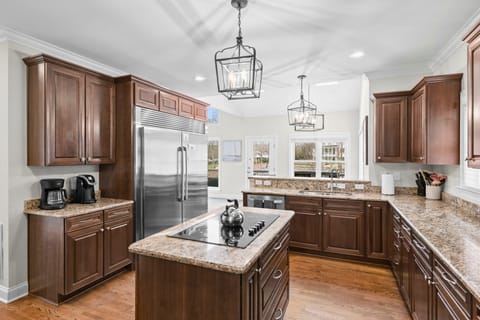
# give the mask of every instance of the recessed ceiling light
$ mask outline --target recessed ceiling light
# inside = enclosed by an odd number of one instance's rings
[[[206,77],[202,75],[196,75],[194,79],[196,80],[194,81],[201,82],[202,82],[206,80]]]
[[[355,51],[349,55],[350,58],[354,58],[355,59],[363,57],[366,54],[362,51]]]
[[[328,82],[324,82],[316,83],[315,86],[326,86],[337,85],[340,83],[337,81],[332,81]]]

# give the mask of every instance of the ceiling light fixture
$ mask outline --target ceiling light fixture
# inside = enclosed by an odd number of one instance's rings
[[[241,9],[246,7],[248,0],[231,0],[231,5],[238,10],[238,35],[236,39],[237,42],[235,46],[229,47],[216,52],[215,57],[215,62],[218,92],[222,94],[230,100],[241,99],[256,98],[260,97],[263,68],[261,61],[257,59],[255,48],[244,44],[242,40],[241,19]]]
[[[316,83],[315,86],[326,86],[337,85],[340,83],[337,81],[332,81],[328,82],[324,82]]]
[[[202,75],[196,75],[194,79],[194,80],[198,82],[202,82],[206,80],[206,77]]]
[[[288,115],[289,125],[294,126],[294,131],[318,131],[324,129],[324,115],[317,112],[317,106],[304,98],[303,87],[303,80],[307,77],[304,75],[300,75],[296,78],[300,79],[301,84],[300,99],[295,101],[288,105],[287,109]]]
[[[357,59],[362,57],[366,54],[362,51],[355,51],[349,55],[350,58]]]

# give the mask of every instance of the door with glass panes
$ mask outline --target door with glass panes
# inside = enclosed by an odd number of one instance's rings
[[[246,137],[246,187],[249,188],[249,183],[248,178],[257,176],[261,177],[272,176],[276,176],[276,169],[275,165],[276,159],[276,137]]]

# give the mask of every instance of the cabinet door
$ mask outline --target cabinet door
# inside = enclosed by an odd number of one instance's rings
[[[133,242],[133,228],[132,219],[128,219],[110,223],[105,225],[104,244],[104,275],[107,275],[131,263],[132,259],[131,255],[128,250],[128,246]]]
[[[478,25],[475,30],[472,31],[473,38],[467,39],[468,43],[468,82],[467,80],[468,88],[468,159],[468,167],[473,168],[480,168],[480,38],[479,34],[480,30],[480,25]]]
[[[190,118],[194,118],[195,114],[195,103],[189,100],[188,100],[181,98],[179,100],[179,115],[185,117]]]
[[[108,81],[94,76],[86,75],[86,148],[87,164],[100,164],[113,163],[115,160],[115,89],[113,81]]]
[[[295,209],[295,214],[291,222],[290,231],[291,240],[290,241],[290,246],[295,247],[320,250],[319,244],[320,242],[321,222],[321,212],[310,212],[307,210],[302,210],[302,208]]]
[[[378,98],[376,102],[375,118],[376,162],[407,162],[407,105],[408,99],[405,95],[400,97]]]
[[[357,256],[364,256],[364,212],[346,211],[326,211],[325,209],[323,219],[323,250],[326,252]]]
[[[138,106],[155,110],[159,110],[160,91],[156,88],[141,84],[135,82],[135,105]]]
[[[412,96],[410,112],[410,161],[420,163],[426,163],[426,114],[425,87],[420,89]]]
[[[438,283],[437,279],[434,274],[433,296],[432,311],[432,320],[470,320],[470,317],[461,312],[458,307],[446,291],[442,289],[441,284]]]
[[[412,295],[411,299],[412,315],[413,319],[418,320],[430,320],[431,314],[430,307],[431,309],[431,289],[430,285],[431,275],[426,269],[414,251],[413,257],[412,276]]]
[[[196,120],[205,121],[207,121],[208,115],[207,117],[207,113],[208,107],[203,105],[197,104],[195,104],[195,116],[194,116]]]
[[[384,202],[367,202],[366,219],[366,244],[367,256],[368,258],[383,259],[388,259],[388,204]]]
[[[180,114],[179,113],[179,100],[177,96],[164,92],[160,92],[160,105],[159,109],[160,111],[176,115]]]
[[[411,251],[411,247],[409,242],[402,238],[401,243],[401,250],[400,252],[401,256],[399,269],[400,277],[400,290],[406,304],[409,310],[411,310],[411,272],[412,274],[411,268],[412,264]]]
[[[65,281],[65,288],[66,294],[70,293],[87,285],[103,277],[103,230],[102,225],[98,225],[65,234],[65,264],[66,268]]]
[[[74,165],[83,164],[85,160],[85,96],[85,74],[80,72],[63,67],[51,64],[47,64],[46,105],[46,138],[45,143],[46,161],[46,165]]]
[[[242,294],[242,301],[243,299],[242,308],[242,320],[258,320],[258,278],[257,263],[244,275],[242,275],[243,289]]]

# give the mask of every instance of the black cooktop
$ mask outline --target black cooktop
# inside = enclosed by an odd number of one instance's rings
[[[244,221],[241,226],[233,227],[229,227],[223,226],[220,219],[220,215],[217,215],[196,224],[171,236],[172,237],[191,240],[213,244],[228,246],[241,248],[245,248],[269,226],[279,217],[279,215],[271,214],[260,214],[248,212],[244,212]]]

